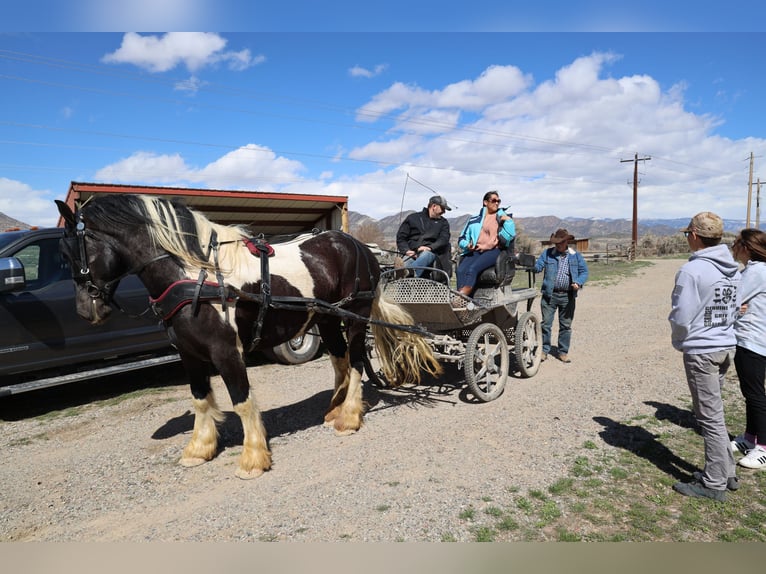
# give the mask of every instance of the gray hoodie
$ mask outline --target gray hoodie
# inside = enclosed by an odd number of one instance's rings
[[[668,319],[671,326],[671,340],[674,348],[685,353],[700,354],[732,349],[737,345],[734,327],[739,308],[738,289],[741,278],[738,265],[734,260],[727,246],[720,244],[715,246],[702,249],[693,253],[677,273],[671,299],[671,311]]]

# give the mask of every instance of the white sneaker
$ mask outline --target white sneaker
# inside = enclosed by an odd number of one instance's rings
[[[740,453],[741,454],[747,454],[756,445],[745,438],[744,434],[740,434],[731,441],[731,449],[734,454]]]
[[[766,449],[760,445],[757,445],[749,451],[743,458],[738,461],[738,464],[744,467],[752,469],[759,469],[766,468]]]

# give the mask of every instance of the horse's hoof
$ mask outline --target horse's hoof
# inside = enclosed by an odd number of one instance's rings
[[[244,480],[248,480],[252,479],[257,478],[264,474],[264,470],[259,468],[255,468],[249,471],[245,470],[239,467],[235,473],[235,475],[239,478]]]
[[[182,458],[178,461],[181,466],[189,468],[198,466],[208,462],[206,459],[197,457],[190,457],[186,458]]]
[[[333,426],[335,420],[338,416],[340,411],[338,407],[336,407],[331,410],[325,414],[324,419],[324,424],[328,426]]]

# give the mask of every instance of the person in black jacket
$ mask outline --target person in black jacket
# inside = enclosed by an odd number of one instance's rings
[[[436,262],[438,257],[438,266],[451,276],[450,248],[450,229],[449,222],[442,216],[446,211],[451,209],[443,196],[435,195],[430,198],[428,205],[422,211],[411,214],[401,223],[396,236],[397,248],[405,258],[405,267],[415,267],[415,277],[422,277],[425,271],[424,267],[437,267]]]

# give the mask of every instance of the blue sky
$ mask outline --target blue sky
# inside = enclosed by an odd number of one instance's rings
[[[490,25],[476,21],[477,32],[453,31],[447,22],[406,32],[332,32],[337,19],[313,32],[302,31],[299,17],[290,31],[280,30],[275,15],[270,30],[201,33],[35,32],[9,29],[0,35],[0,212],[30,224],[47,225],[57,221],[53,199],[63,199],[71,180],[347,195],[350,209],[379,218],[407,209],[420,209],[435,190],[455,206],[450,216],[477,211],[484,191],[496,188],[517,217],[534,216],[631,218],[633,172],[633,154],[652,159],[639,165],[639,218],[686,217],[708,208],[728,218],[745,219],[750,152],[755,156],[754,178],[766,178],[766,128],[762,106],[766,81],[757,69],[766,49],[766,35],[759,32],[617,32],[541,31],[488,31]],[[686,22],[687,29],[705,29],[705,25]],[[605,28],[622,30],[615,18]],[[717,29],[727,30],[727,20],[721,17]],[[367,13],[365,23],[379,15]]]

